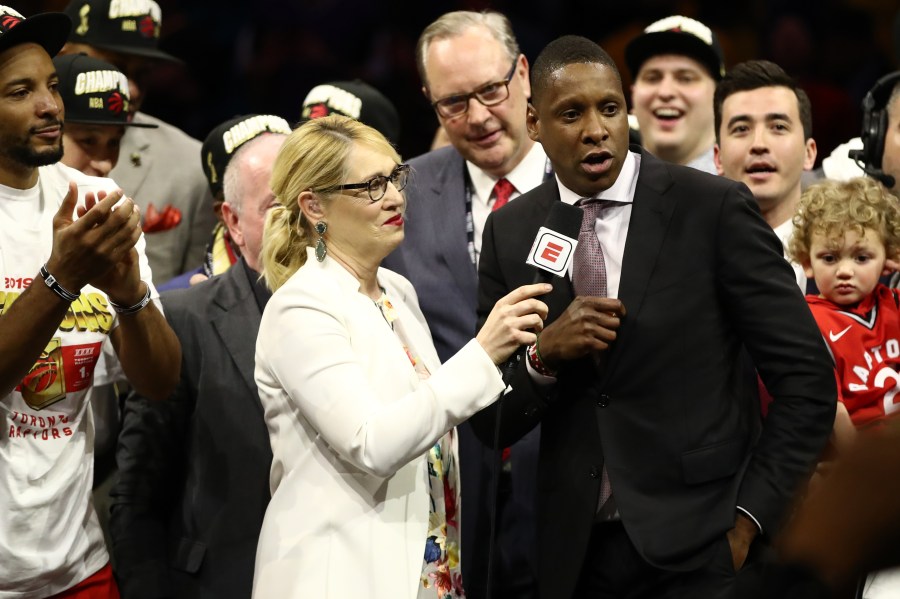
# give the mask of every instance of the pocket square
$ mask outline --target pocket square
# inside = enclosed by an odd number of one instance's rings
[[[145,210],[142,229],[145,234],[161,232],[175,228],[181,221],[182,215],[180,210],[171,205],[166,205],[162,211],[157,210],[153,203],[150,203]]]

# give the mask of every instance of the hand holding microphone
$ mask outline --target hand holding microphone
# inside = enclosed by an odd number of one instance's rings
[[[536,268],[533,284],[519,287],[496,303],[476,338],[485,349],[496,365],[501,365],[520,347],[534,344],[548,314],[548,307],[542,302],[532,298],[552,291],[551,281],[555,276],[565,277],[573,254],[582,220],[582,210],[558,201],[551,208],[544,225],[538,232],[526,262]],[[515,364],[515,358],[511,358],[504,368],[504,372],[511,371]]]
[[[478,341],[495,364],[500,365],[521,346],[533,344],[536,339],[536,334],[543,329],[543,322],[548,313],[547,305],[534,297],[547,293],[552,290],[552,286],[546,283],[538,283],[519,287],[500,299],[496,304],[476,337]]]
[[[607,350],[615,338],[621,319],[626,313],[624,305],[617,298],[578,296],[566,309],[542,334],[540,346],[541,362],[551,371],[557,370],[561,361],[576,359],[591,353]],[[538,233],[527,262],[537,268],[535,282],[549,280],[554,275],[565,278],[573,256],[583,217],[583,209],[559,202],[552,207],[545,225]]]

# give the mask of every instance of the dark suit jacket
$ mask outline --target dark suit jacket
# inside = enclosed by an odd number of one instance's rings
[[[158,403],[134,397],[127,401],[117,455],[120,479],[112,491],[111,531],[116,572],[124,599],[175,597],[198,599],[246,598],[250,596],[257,542],[269,495],[268,477],[272,458],[268,435],[254,379],[255,344],[261,313],[241,261],[225,273],[189,289],[173,291],[162,296],[166,317],[181,341],[183,352],[181,381],[170,399]]]
[[[793,492],[810,471],[831,430],[837,400],[831,361],[776,237],[764,221],[745,185],[663,162],[643,152],[624,254],[619,296],[628,311],[601,375],[589,357],[561,365],[557,383],[547,395],[532,383],[522,362],[503,401],[503,443],[511,442],[540,422],[542,426],[538,496],[539,579],[542,596],[557,599],[572,596],[594,521],[604,458],[625,530],[641,555],[650,563],[672,570],[692,570],[709,560],[714,541],[734,525],[736,505],[747,509],[769,534],[777,528]],[[489,217],[481,254],[479,315],[484,318],[498,297],[534,278],[524,261],[536,232],[559,197],[556,180],[551,180]],[[775,401],[760,435],[758,410],[749,399],[738,357],[744,345]],[[548,323],[557,319],[574,298],[570,282],[557,280],[545,300],[550,308]],[[480,437],[490,437],[494,410],[488,409],[471,419]]]
[[[451,145],[425,154],[411,160],[412,178],[405,191],[408,202],[404,242],[383,262],[383,266],[406,276],[413,284],[441,361],[445,361],[473,338],[476,332],[477,274],[468,252],[466,226],[466,168],[464,159]],[[482,598],[485,583],[489,532],[489,507],[486,500],[490,491],[490,476],[494,452],[489,451],[474,437],[469,424],[458,426],[462,499],[461,531],[463,579],[469,599]],[[511,561],[516,571],[507,575],[533,579],[535,534],[534,527],[535,494],[539,429],[535,429],[512,448],[511,465],[514,473],[510,481],[513,486],[509,501],[504,507],[506,514],[515,524],[504,526],[499,532],[500,561]],[[495,571],[495,582],[504,573]]]

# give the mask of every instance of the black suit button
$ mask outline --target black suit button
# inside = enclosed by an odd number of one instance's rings
[[[533,407],[529,407],[531,408],[526,409],[525,414],[528,417],[532,417],[536,415],[537,413],[537,408]]]
[[[610,400],[609,396],[605,394],[601,394],[597,402],[598,407],[604,408],[608,406],[609,404],[609,400]]]
[[[600,474],[599,469],[595,466],[591,466],[590,471],[590,477],[595,479],[599,478]]]

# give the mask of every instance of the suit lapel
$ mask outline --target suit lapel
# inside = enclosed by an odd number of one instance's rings
[[[123,138],[119,161],[116,167],[109,175],[124,191],[127,197],[134,194],[134,190],[139,189],[150,170],[153,155],[148,151],[150,144],[150,139],[144,129],[139,127],[126,127],[126,134]],[[138,198],[134,199],[144,212],[148,206]],[[155,206],[158,210],[162,210],[163,206]],[[135,117],[139,117],[140,113]]]
[[[256,398],[257,392],[254,374],[255,366],[255,339],[261,320],[261,315],[247,277],[241,264],[237,263],[221,275],[221,283],[217,288],[210,307],[210,321],[220,337],[222,344],[237,366],[240,374],[252,396]],[[251,335],[254,342],[248,342]],[[254,403],[261,409],[258,401]]]
[[[606,373],[612,372],[630,338],[630,324],[639,314],[649,281],[662,246],[669,223],[676,204],[676,198],[664,195],[672,184],[672,180],[664,164],[643,151],[624,253],[619,295],[628,313],[619,332],[620,342],[614,346]]]
[[[435,223],[434,232],[436,244],[464,297],[476,297],[477,285],[476,273],[468,252],[466,226],[466,185],[467,175],[464,161],[458,152],[452,151],[448,156],[437,176],[433,179],[431,188],[437,217],[430,220]]]

